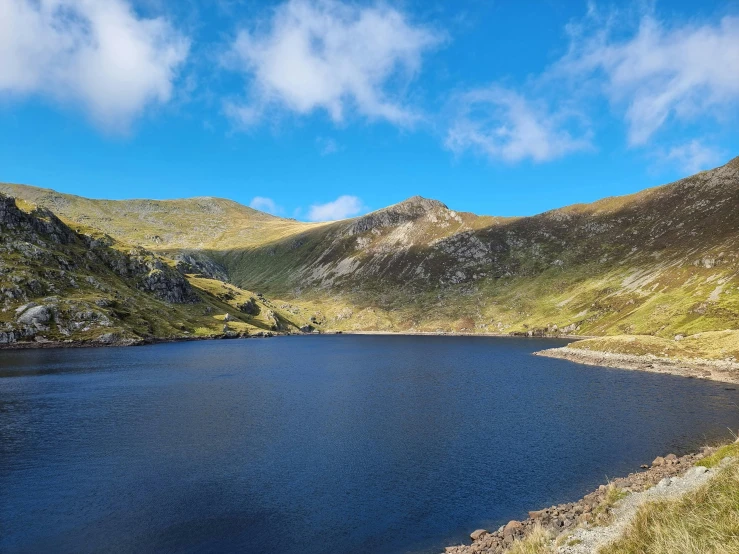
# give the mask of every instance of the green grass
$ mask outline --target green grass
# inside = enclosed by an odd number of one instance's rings
[[[635,355],[652,355],[669,358],[690,360],[699,359],[719,360],[734,359],[739,361],[739,331],[733,330],[705,332],[685,337],[681,340],[645,335],[638,336],[632,335],[622,335],[582,340],[569,345],[569,348]]]
[[[715,467],[725,458],[730,456],[739,458],[739,443],[732,443],[732,444],[721,446],[716,452],[700,461],[696,464],[704,467],[711,468]],[[739,505],[737,507],[739,510]]]

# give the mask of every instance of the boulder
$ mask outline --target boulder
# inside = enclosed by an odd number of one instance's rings
[[[482,529],[477,529],[470,534],[470,539],[471,537],[472,541],[476,541],[485,535],[489,534],[488,530]]]
[[[672,465],[678,462],[678,459],[676,455],[671,453],[672,454],[668,454],[665,458],[665,462],[668,464]]]
[[[523,524],[519,521],[515,520],[511,520],[504,528],[503,533],[505,537],[513,536],[519,532],[523,528]]]
[[[48,306],[38,305],[27,309],[20,314],[17,319],[19,323],[27,325],[33,325],[38,328],[46,326],[51,319],[51,311]]]
[[[16,316],[20,316],[24,311],[30,308],[37,306],[38,305],[34,302],[30,302],[28,303],[23,305],[15,309]]]
[[[665,465],[665,458],[659,456],[653,460],[652,465],[653,467],[657,467]]]

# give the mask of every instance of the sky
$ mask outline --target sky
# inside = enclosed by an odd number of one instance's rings
[[[739,154],[739,2],[701,0],[602,2],[571,0],[400,0],[396,1],[280,0],[0,0],[0,181],[29,184],[94,198],[142,198],[225,197],[283,217],[316,222],[351,217],[419,195],[442,201],[452,209],[490,215],[530,215],[569,204],[635,192],[723,164]]]

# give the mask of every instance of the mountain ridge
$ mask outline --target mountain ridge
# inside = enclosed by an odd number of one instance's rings
[[[256,290],[299,307],[304,318],[324,330],[551,334],[562,332],[593,335],[641,333],[664,336],[739,327],[739,254],[739,216],[733,206],[739,205],[739,157],[724,165],[669,184],[618,197],[608,197],[589,204],[574,204],[531,216],[497,217],[454,211],[440,201],[417,196],[358,217],[329,222],[308,223],[274,217],[228,200],[207,198],[160,201],[136,200],[93,200],[20,185],[0,184],[0,192],[14,193],[19,201],[43,205],[79,232],[100,232],[124,243],[141,246],[168,260],[184,274],[197,274],[247,290]]]

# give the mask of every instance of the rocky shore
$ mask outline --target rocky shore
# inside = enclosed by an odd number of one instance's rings
[[[561,543],[559,551],[563,553],[579,553],[592,552],[588,546],[613,537],[614,529],[621,527],[613,524],[615,502],[624,497],[632,499],[631,504],[634,512],[640,501],[650,500],[645,495],[657,498],[682,493],[706,480],[711,471],[694,464],[717,451],[717,447],[704,447],[701,451],[680,457],[673,454],[656,458],[650,466],[642,466],[643,471],[636,472],[602,485],[576,502],[561,504],[528,512],[529,517],[521,521],[513,520],[495,530],[478,529],[471,533],[472,544],[446,547],[445,554],[503,554],[517,541],[522,540],[535,529],[544,528],[556,542]],[[564,537],[575,539],[571,541],[556,541]],[[622,523],[628,518],[620,517]]]
[[[699,378],[737,384],[739,383],[739,363],[732,361],[700,359],[677,359],[647,355],[622,354],[567,347],[561,347],[536,352],[535,355],[563,359],[588,365],[670,374],[691,378]]]

